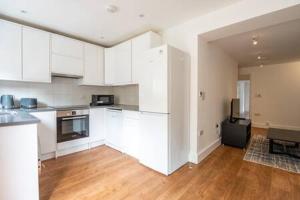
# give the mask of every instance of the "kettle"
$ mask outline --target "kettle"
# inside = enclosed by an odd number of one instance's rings
[[[2,106],[2,108],[7,109],[11,109],[15,108],[14,101],[14,96],[12,95],[2,95],[0,101],[0,102]]]

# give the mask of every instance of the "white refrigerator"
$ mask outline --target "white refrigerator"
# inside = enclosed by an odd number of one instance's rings
[[[155,48],[144,53],[142,58],[143,62],[139,84],[139,105],[141,113],[141,125],[140,132],[142,141],[142,145],[140,149],[140,162],[144,165],[166,175],[170,174],[185,164],[188,160],[189,139],[188,134],[188,105],[189,100],[188,85],[188,75],[189,59],[188,54],[167,45]]]

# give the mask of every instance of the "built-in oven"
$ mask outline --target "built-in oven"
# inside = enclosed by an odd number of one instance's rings
[[[80,110],[69,110],[57,111],[57,142],[59,143],[77,139],[87,137],[89,136],[89,110],[87,109],[84,109]]]

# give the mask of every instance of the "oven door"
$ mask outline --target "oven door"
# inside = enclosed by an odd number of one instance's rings
[[[89,116],[87,115],[82,115],[80,116],[62,117],[58,117],[57,120],[57,141],[58,143],[72,140],[87,137],[89,136]]]

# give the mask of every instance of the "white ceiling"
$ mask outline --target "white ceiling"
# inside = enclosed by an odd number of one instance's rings
[[[300,60],[300,19],[272,26],[237,35],[232,36],[214,41],[212,42],[220,47],[239,63],[240,68],[241,67],[258,66],[262,64],[264,65],[280,63],[289,62],[293,61]],[[255,47],[252,43],[252,39],[255,35],[259,43]],[[257,59],[258,55],[261,55],[262,59],[260,60]]]
[[[47,28],[51,30],[61,32],[98,43],[105,45],[111,45],[143,32],[150,30],[160,31],[167,28],[183,22],[187,20],[207,13],[235,3],[240,0],[148,0],[0,0],[0,14],[6,16]],[[106,5],[115,5],[119,8],[118,12],[112,14],[105,11]],[[19,12],[22,10],[28,11],[26,14]],[[144,18],[139,17],[140,14],[144,14]],[[103,35],[104,39],[101,38]]]

